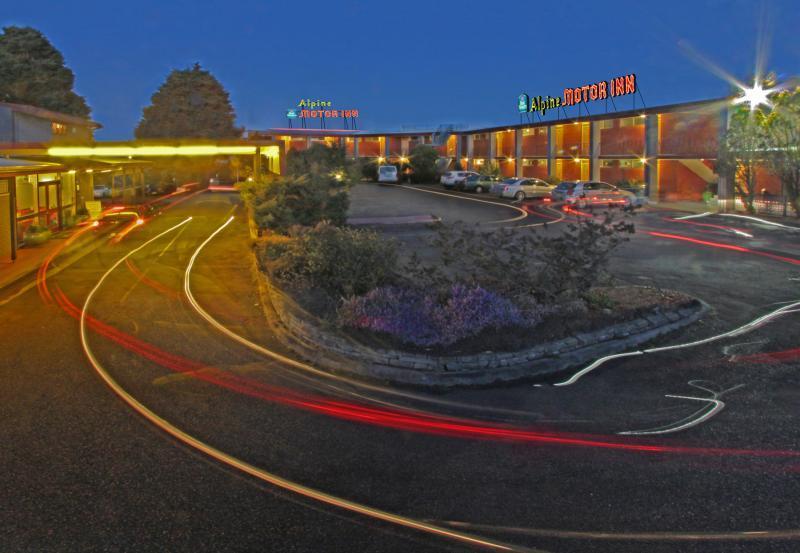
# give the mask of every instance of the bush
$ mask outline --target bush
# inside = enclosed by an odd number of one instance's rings
[[[389,284],[393,280],[397,257],[395,242],[381,239],[376,232],[362,229],[340,228],[327,223],[321,223],[311,229],[300,229],[289,242],[266,253],[275,260],[272,272],[281,280],[288,283],[310,286],[322,289],[334,297],[342,297],[363,294],[376,287]]]
[[[442,290],[459,281],[479,286],[513,300],[523,309],[536,309],[539,304],[547,304],[584,296],[594,284],[603,279],[610,254],[620,244],[627,239],[626,234],[635,232],[633,225],[626,220],[616,221],[608,212],[601,219],[583,218],[576,223],[567,225],[563,233],[553,236],[547,231],[532,232],[528,229],[501,228],[489,231],[458,223],[441,227],[432,244],[440,253],[441,264],[424,265],[414,254],[404,270],[412,281],[424,287]]]
[[[361,178],[374,182],[378,180],[378,168],[380,164],[375,160],[360,160],[359,166]]]
[[[373,290],[364,296],[350,298],[343,303],[339,311],[339,322],[346,326],[387,333],[406,343],[422,346],[446,346],[475,335],[488,328],[498,329],[517,326],[532,326],[541,319],[528,319],[509,301],[479,287],[454,284],[443,298],[432,292],[413,288],[384,287]]]
[[[247,202],[251,207],[256,224],[260,228],[267,228],[280,233],[287,233],[292,226],[313,226],[324,220],[339,226],[345,224],[349,205],[349,197],[346,188],[334,178],[324,179],[305,176],[284,176],[269,182],[254,183],[243,190]]]
[[[347,159],[344,149],[337,146],[328,146],[321,144],[315,144],[306,150],[298,151],[291,151],[287,154],[286,175],[297,177],[302,176],[317,177],[327,181],[337,175],[341,175],[340,182],[347,183],[352,181],[354,176],[357,176],[358,167]]]
[[[502,177],[502,171],[498,163],[494,161],[489,160],[482,166],[480,170],[480,174],[492,177]]]
[[[415,183],[431,183],[436,181],[437,173],[437,164],[439,155],[436,149],[430,146],[419,144],[412,151],[409,158],[412,171],[412,178]]]

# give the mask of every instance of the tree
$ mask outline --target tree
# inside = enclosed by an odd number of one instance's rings
[[[718,169],[721,175],[725,175],[732,180],[737,196],[741,198],[748,212],[755,213],[754,203],[757,192],[756,172],[759,165],[763,163],[768,144],[768,139],[764,124],[764,114],[759,110],[751,110],[746,105],[733,110],[730,116],[730,123],[726,133],[721,142],[718,163]]]
[[[29,27],[8,26],[4,28],[0,36],[0,100],[15,103],[26,104],[88,119],[90,111],[85,99],[73,90],[75,77],[71,69],[66,66],[63,56],[41,32]]]
[[[235,126],[235,114],[227,92],[219,81],[208,71],[203,69],[196,63],[193,67],[183,70],[173,70],[151,98],[151,105],[144,108],[142,117],[135,131],[136,138],[177,138],[181,137],[204,138],[239,138],[243,130]]]
[[[770,171],[780,178],[784,191],[795,210],[796,216],[800,217],[800,86],[792,90],[788,90],[777,93],[772,97],[773,108],[770,114],[765,117],[763,122],[769,147],[766,154],[766,164]]]
[[[414,181],[418,183],[430,183],[436,181],[437,171],[438,151],[429,145],[419,144],[412,151],[409,159]]]

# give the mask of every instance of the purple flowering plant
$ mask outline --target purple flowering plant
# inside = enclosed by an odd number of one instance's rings
[[[404,342],[420,346],[446,346],[475,335],[488,328],[529,327],[538,323],[541,317],[535,312],[524,313],[510,301],[481,287],[453,283],[444,295],[419,289],[390,286],[376,288],[364,295],[350,298],[344,301],[339,310],[339,322],[345,326],[390,334]]]

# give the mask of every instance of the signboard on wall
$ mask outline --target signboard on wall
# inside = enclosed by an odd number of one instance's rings
[[[615,77],[605,81],[574,87],[566,87],[560,96],[541,95],[530,97],[524,93],[518,96],[518,112],[523,113],[539,112],[543,117],[548,110],[563,108],[599,100],[603,100],[637,93],[636,75],[632,73],[619,77]]]

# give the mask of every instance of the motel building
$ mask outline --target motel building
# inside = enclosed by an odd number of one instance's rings
[[[726,130],[731,97],[677,104],[603,111],[603,102],[585,103],[594,113],[568,117],[565,110],[549,109],[546,121],[535,108],[548,103],[535,99],[524,123],[492,127],[459,130],[443,127],[426,131],[378,132],[347,129],[309,128],[279,128],[249,132],[250,137],[281,143],[286,152],[305,150],[315,144],[338,145],[352,158],[383,163],[405,163],[416,145],[424,144],[435,148],[444,160],[442,166],[478,171],[487,164],[495,163],[505,177],[555,177],[562,180],[599,180],[614,184],[624,180],[642,183],[649,202],[701,202],[705,191],[710,189],[716,194],[720,209],[734,209],[733,186],[715,172],[720,140]],[[780,180],[763,169],[756,174],[759,193],[773,197],[783,197]],[[615,101],[621,109],[622,98]]]

